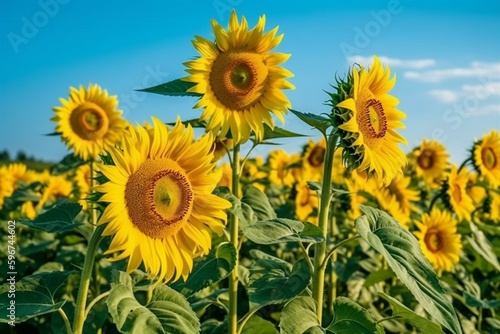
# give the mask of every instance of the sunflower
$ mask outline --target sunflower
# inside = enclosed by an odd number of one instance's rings
[[[423,140],[419,147],[414,150],[412,154],[412,159],[416,174],[424,180],[428,185],[433,186],[438,184],[448,164],[449,155],[446,151],[446,148],[438,142],[433,140]]]
[[[227,163],[225,163],[221,165],[223,166],[218,167],[218,169],[221,173],[221,177],[219,181],[218,182],[217,187],[226,187],[232,190],[232,169],[231,164]]]
[[[43,190],[42,196],[40,200],[37,205],[36,209],[41,209],[48,204],[52,204],[54,202],[58,199],[63,198],[68,198],[72,193],[73,189],[73,185],[70,181],[66,179],[66,176],[62,175],[58,175],[56,176],[50,175]]]
[[[410,187],[411,177],[398,175],[392,181],[387,187],[378,191],[374,192],[382,207],[386,210],[399,222],[405,227],[407,227],[410,220],[411,212],[415,210],[414,202],[418,202],[420,198],[420,192]]]
[[[295,203],[295,212],[298,220],[303,221],[310,221],[314,224],[317,224],[317,219],[310,220],[310,217],[313,212],[318,209],[318,196],[316,191],[311,190],[307,184],[307,180],[311,180],[310,176],[305,173],[301,179],[297,183],[295,187],[296,192]]]
[[[445,184],[446,194],[446,203],[457,215],[460,220],[465,219],[469,221],[471,218],[471,213],[475,208],[471,197],[467,193],[467,184],[469,180],[468,169],[462,168],[459,173],[457,168],[454,164],[449,172],[447,180]]]
[[[309,140],[304,152],[302,159],[302,165],[304,169],[309,171],[311,179],[309,180],[320,180],[322,177],[324,163],[326,150],[326,141],[323,136],[318,142],[314,142],[313,140]]]
[[[390,68],[383,68],[378,58],[374,56],[374,62],[368,70],[362,67],[353,67],[352,74],[348,79],[349,90],[348,95],[335,105],[336,121],[339,129],[341,130],[341,146],[345,149],[344,156],[352,167],[360,171],[365,171],[386,185],[398,174],[402,174],[402,168],[407,162],[405,155],[398,145],[400,143],[407,143],[406,139],[397,133],[396,129],[405,127],[401,121],[407,116],[396,108],[399,100],[388,93],[395,84],[395,77],[390,79]],[[342,90],[346,83],[341,83],[340,90],[343,95]]]
[[[247,142],[253,130],[257,141],[262,140],[264,133],[264,123],[273,129],[274,123],[271,113],[284,123],[284,115],[291,106],[287,97],[283,94],[282,90],[295,88],[285,79],[294,75],[290,72],[278,66],[289,58],[290,54],[274,53],[268,52],[281,43],[283,35],[276,36],[278,27],[264,34],[265,16],[260,17],[259,21],[253,29],[249,30],[247,20],[243,17],[240,24],[234,10],[230,18],[228,30],[224,30],[214,19],[211,24],[215,35],[215,43],[196,35],[193,45],[202,56],[198,59],[186,62],[187,71],[190,75],[182,79],[196,84],[187,91],[203,95],[194,108],[204,108],[200,121],[207,121],[207,130],[212,131],[221,138],[225,137],[229,131],[236,144]]]
[[[436,271],[440,274],[444,271],[450,271],[455,263],[459,263],[459,255],[462,249],[461,237],[457,232],[457,222],[453,220],[451,214],[445,211],[441,211],[435,208],[429,214],[424,214],[421,219],[421,222],[415,222],[419,230],[414,232],[415,236],[419,239],[419,243],[424,254]]]
[[[87,202],[86,198],[90,193],[91,179],[92,175],[91,169],[89,164],[85,164],[78,167],[75,174],[75,179],[79,194],[79,198],[80,198],[79,202],[82,206],[85,211],[87,208]]]
[[[273,184],[279,186],[286,186],[291,187],[295,181],[295,176],[293,172],[292,168],[290,168],[294,161],[294,156],[290,156],[286,151],[282,150],[272,150],[268,156],[268,163],[270,168],[269,177],[269,181]]]
[[[472,158],[475,169],[494,187],[500,186],[500,135],[498,131],[493,130],[487,134],[479,141],[475,143],[473,147]]]
[[[228,154],[229,151],[233,148],[234,144],[233,145],[233,140],[228,138],[222,140],[218,138],[216,138],[213,144],[214,146],[214,162],[215,162],[221,159]]]
[[[96,187],[97,191],[103,194],[100,201],[108,203],[97,224],[107,224],[102,234],[113,236],[107,254],[119,252],[113,259],[118,260],[128,258],[127,270],[131,271],[137,268],[143,263],[151,278],[157,277],[159,282],[177,280],[181,277],[186,279],[193,266],[193,258],[207,254],[211,247],[212,231],[222,235],[227,217],[225,210],[232,206],[228,201],[212,194],[221,177],[221,171],[214,171],[213,156],[213,137],[210,133],[193,142],[194,132],[191,126],[185,127],[179,119],[170,131],[159,119],[153,118],[153,134],[151,138],[146,129],[139,125],[130,129],[128,136],[124,137],[122,144],[123,150],[113,147],[108,147],[108,153],[116,165],[100,165],[99,170],[109,180]]]
[[[478,178],[478,173],[468,173],[468,180],[466,188],[466,192],[468,196],[473,200],[474,205],[480,205],[487,196],[487,192],[483,186],[477,184]]]
[[[5,198],[9,197],[13,194],[14,190],[14,182],[7,166],[1,166],[0,169],[0,208],[3,206]]]
[[[262,170],[264,163],[263,157],[258,156],[254,159],[249,159],[244,163],[242,171],[241,180],[242,184],[251,184],[258,189],[265,193],[266,185],[258,181],[267,179],[268,174]]]
[[[118,103],[116,96],[108,96],[108,92],[97,85],[90,84],[86,90],[82,85],[79,89],[70,86],[70,94],[68,100],[60,99],[62,106],[54,107],[55,116],[51,120],[57,123],[56,128],[56,132],[60,133],[63,141],[66,142],[69,148],[74,150],[76,155],[85,160],[95,159],[104,147],[111,145],[115,145],[120,139],[122,135],[122,131],[126,128],[127,123],[121,116],[121,111],[116,110]]]
[[[349,208],[347,211],[347,216],[353,220],[361,216],[359,205],[368,202],[366,194],[370,194],[375,193],[378,191],[376,182],[374,178],[369,179],[366,175],[362,175],[356,172],[352,173],[350,178],[347,178],[345,182],[347,189],[349,193]]]

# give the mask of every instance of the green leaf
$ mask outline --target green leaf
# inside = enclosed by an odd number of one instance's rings
[[[256,216],[256,220],[267,220],[271,219],[276,218],[276,214],[273,208],[269,202],[269,200],[265,194],[253,185],[246,185],[243,190],[243,195],[241,199],[242,205],[245,204],[252,209]]]
[[[442,325],[454,333],[462,333],[457,316],[451,303],[448,299],[447,295],[432,267],[421,251],[418,241],[410,232],[404,229],[390,216],[386,212],[366,206],[360,205],[361,210],[366,214],[356,219],[355,226],[362,238],[373,248],[383,255],[390,267],[427,312]]]
[[[177,79],[172,81],[155,86],[143,89],[137,90],[139,91],[152,93],[170,96],[200,96],[199,93],[188,92],[187,90],[196,85],[195,83],[184,81],[180,79]]]
[[[305,259],[301,259],[295,263],[291,271],[289,270],[288,263],[276,258],[272,259],[260,259],[251,267],[250,271],[260,277],[255,280],[252,280],[248,288],[249,298],[251,302],[263,305],[281,303],[287,301],[303,292],[308,286],[311,276],[308,265]]]
[[[320,191],[322,188],[322,184],[316,181],[306,181],[307,184],[309,188],[310,189],[314,191]],[[336,188],[332,186],[331,185],[330,189],[332,193],[341,195],[346,194],[350,194],[350,192],[346,190]]]
[[[306,296],[302,296],[295,298],[285,305],[281,314],[280,323],[281,334],[302,334],[310,329],[309,334],[325,333],[321,328],[316,315],[317,306],[315,301],[313,298]]]
[[[56,302],[56,293],[64,286],[67,279],[71,272],[67,271],[63,272],[57,271],[55,272],[44,272],[27,276],[15,283],[15,290],[14,292],[8,280],[11,276],[7,273],[7,279],[7,283],[0,286],[0,307],[4,312],[9,309],[14,301],[16,323],[25,321],[33,317],[56,311],[64,305],[65,301]],[[13,320],[2,315],[0,322],[7,322]]]
[[[257,217],[251,206],[245,203],[242,203],[240,199],[233,195],[230,190],[226,187],[217,187],[214,193],[218,196],[223,198],[229,201],[233,205],[227,210],[232,214],[238,217],[240,223],[239,225],[240,229],[244,229],[248,225],[257,221]]]
[[[481,308],[492,309],[500,307],[500,300],[496,300],[486,301],[480,299],[470,293],[466,291],[463,292],[465,302],[467,306]]]
[[[498,271],[500,271],[500,265],[497,257],[489,241],[484,234],[475,224],[471,222],[470,227],[473,234],[472,236],[465,236],[466,239],[475,251],[484,259],[492,265]]]
[[[162,333],[177,334],[187,334],[198,333],[200,329],[199,321],[196,315],[192,310],[189,304],[182,295],[166,285],[157,285],[153,291],[151,301],[144,306],[138,302],[133,292],[133,282],[131,277],[126,277],[127,274],[121,273],[118,282],[113,282],[111,290],[106,302],[108,309],[117,328],[121,333],[154,334]]]
[[[369,312],[358,304],[348,298],[342,297],[338,297],[334,302],[333,309],[334,307],[334,317],[331,324],[329,325],[327,329],[335,334],[349,334],[353,333],[362,334],[384,333],[383,328],[378,324],[376,322]]]
[[[390,269],[381,269],[370,273],[366,278],[364,285],[365,287],[369,287],[375,284],[386,280],[390,278],[394,277],[394,272]]]
[[[273,130],[268,126],[264,123],[264,133],[263,140],[282,138],[304,137],[307,135],[300,134],[286,130],[282,128],[275,126]]]
[[[60,175],[66,173],[66,172],[74,170],[80,166],[85,164],[87,162],[72,153],[67,155],[58,163],[50,167],[51,174],[56,175]]]
[[[270,220],[260,221],[245,228],[244,231],[245,236],[252,241],[259,244],[272,244],[284,242],[296,241],[317,243],[323,240],[323,236],[320,229],[312,224],[284,218],[277,218]]]
[[[246,323],[241,332],[241,334],[278,334],[278,332],[274,326],[274,324],[267,320],[261,318],[257,316],[252,316]]]
[[[194,128],[205,128],[206,126],[206,124],[205,123],[200,121],[199,118],[195,118],[197,119],[192,119],[180,122],[185,126],[189,125],[193,127]],[[175,126],[176,122],[173,122],[169,123],[165,123],[170,126]]]
[[[317,129],[323,133],[324,134],[329,127],[332,126],[330,119],[327,118],[319,115],[308,113],[303,113],[292,109],[288,109],[305,123]]]
[[[196,259],[193,269],[186,282],[177,282],[171,285],[174,289],[181,292],[185,295],[190,295],[212,284],[220,281],[228,276],[234,267],[236,260],[236,251],[233,245],[227,242],[223,243],[212,249],[209,255],[202,258]]]
[[[382,292],[379,292],[378,295],[384,299],[389,302],[393,312],[392,316],[400,318],[417,329],[419,333],[424,334],[443,334],[441,327],[427,319],[418,315],[413,311],[405,306],[398,300]]]
[[[51,233],[56,232],[65,232],[73,230],[83,223],[73,221],[83,207],[77,203],[67,203],[67,202],[56,206],[41,214],[34,220],[21,219],[19,222],[25,225]]]

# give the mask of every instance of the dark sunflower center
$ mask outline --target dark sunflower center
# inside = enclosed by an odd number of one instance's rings
[[[370,99],[365,102],[364,108],[361,112],[358,119],[358,123],[361,131],[365,137],[370,138],[383,138],[387,131],[387,120],[382,103],[376,99]]]
[[[418,156],[417,161],[418,164],[422,169],[427,170],[432,168],[434,164],[434,153],[433,151],[428,149],[424,149],[422,153]]]
[[[189,217],[192,209],[193,201],[193,192],[189,181],[183,169],[178,166],[177,163],[169,159],[160,159],[156,160],[150,159],[142,163],[138,170],[130,176],[126,185],[125,198],[129,216],[133,224],[140,229],[143,233],[152,238],[164,238],[175,234]]]
[[[430,251],[434,253],[437,252],[443,248],[444,244],[442,239],[443,239],[439,231],[433,230],[429,230],[426,234],[424,240],[427,247]]]
[[[324,162],[324,158],[326,150],[322,147],[318,146],[315,146],[312,150],[308,157],[308,161],[311,166],[316,167],[321,167]]]
[[[70,124],[74,132],[81,138],[87,140],[96,140],[104,137],[108,130],[109,124],[109,120],[107,115],[101,107],[91,102],[84,102],[72,111],[70,118]]]
[[[218,101],[231,110],[241,111],[247,109],[259,100],[264,92],[264,88],[268,73],[267,67],[263,61],[262,55],[255,53],[235,51],[237,52],[223,52],[218,55],[212,66],[209,79],[211,89]]]
[[[481,150],[481,156],[483,164],[486,168],[490,170],[495,168],[497,164],[497,158],[495,154],[495,153],[491,147],[486,147]]]

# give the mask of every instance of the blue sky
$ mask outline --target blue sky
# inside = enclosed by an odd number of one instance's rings
[[[402,133],[411,143],[403,148],[407,152],[424,138],[438,139],[446,145],[454,162],[459,163],[464,159],[473,140],[493,129],[500,128],[500,1],[421,1],[413,0],[318,2],[268,1],[232,0],[184,1],[137,1],[130,5],[122,1],[102,1],[54,0],[26,1],[3,0],[0,4],[0,149],[8,149],[12,154],[20,150],[46,160],[59,161],[68,151],[57,137],[43,136],[54,131],[52,107],[58,106],[60,97],[67,98],[69,87],[97,83],[118,97],[125,117],[132,122],[142,122],[156,116],[167,122],[174,121],[179,114],[183,119],[197,118],[201,111],[192,109],[194,98],[176,98],[136,92],[134,90],[172,80],[186,75],[182,63],[198,55],[190,41],[196,35],[212,38],[210,20],[215,19],[226,27],[231,9],[235,8],[239,16],[245,15],[253,27],[260,15],[267,14],[266,31],[278,25],[285,36],[277,51],[293,54],[284,66],[296,75],[291,80],[297,89],[286,93],[295,109],[318,114],[328,112],[324,90],[328,90],[336,75],[343,76],[352,62],[367,63],[375,53],[389,64],[399,80],[391,93],[400,99],[400,109],[407,113],[406,126]],[[286,117],[286,129],[310,135],[315,139],[319,137],[291,114]],[[298,152],[307,139],[283,140],[285,150]],[[256,153],[265,154],[269,148],[262,147]]]

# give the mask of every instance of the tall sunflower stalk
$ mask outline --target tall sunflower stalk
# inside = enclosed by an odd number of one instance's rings
[[[230,241],[236,249],[235,265],[229,276],[229,304],[228,325],[229,333],[237,333],[238,328],[237,307],[237,297],[239,277],[238,278],[239,255],[239,223],[238,216],[234,214],[231,214],[229,219],[230,227]],[[231,183],[233,195],[237,198],[241,197],[239,193],[241,168],[240,165],[240,144],[237,144],[233,149],[231,162],[232,172],[232,179]]]
[[[314,271],[312,281],[312,296],[315,300],[317,304],[316,315],[319,322],[322,320],[324,288],[325,284],[325,271],[328,263],[327,248],[328,220],[329,216],[331,199],[332,199],[330,187],[331,185],[334,154],[337,145],[338,137],[334,131],[328,136],[325,155],[320,202],[319,207],[318,225],[322,233],[324,240],[315,245],[314,266]],[[334,275],[333,270],[331,275]]]
[[[346,80],[339,79],[337,83],[336,92],[330,94],[332,110],[331,118],[334,128],[328,136],[325,157],[319,210],[318,225],[325,240],[315,245],[314,270],[312,281],[312,296],[316,302],[316,312],[317,320],[321,323],[323,315],[323,299],[325,287],[325,272],[329,259],[341,245],[359,236],[356,235],[346,240],[337,241],[331,249],[327,250],[328,220],[330,213],[330,205],[332,198],[331,185],[334,154],[337,147],[342,147],[343,151],[342,156],[344,164],[348,169],[374,178],[381,183],[387,185],[398,175],[402,173],[402,168],[406,163],[406,157],[402,150],[398,147],[398,143],[406,143],[406,139],[396,132],[396,128],[405,128],[401,121],[406,115],[395,108],[400,101],[387,93],[395,85],[395,78],[390,78],[390,69],[382,66],[379,60],[376,56],[372,65],[368,70],[361,66],[354,67]],[[334,287],[330,286],[330,303],[335,298]],[[331,238],[336,239],[332,230]],[[335,275],[332,269],[331,275]]]
[[[117,110],[118,102],[116,96],[109,96],[107,91],[92,83],[88,88],[81,86],[77,89],[71,86],[69,100],[59,99],[62,105],[53,108],[55,115],[52,119],[56,124],[56,130],[61,136],[62,141],[66,143],[70,149],[74,149],[74,155],[89,163],[90,167],[90,191],[94,192],[95,172],[95,162],[101,152],[102,148],[117,143],[125,130],[127,123],[121,116],[122,112]],[[97,214],[92,201],[88,201],[89,220],[93,227],[93,231],[90,238],[80,280],[72,332],[78,334],[82,332],[85,319],[85,308],[96,255],[104,226],[97,226]]]

